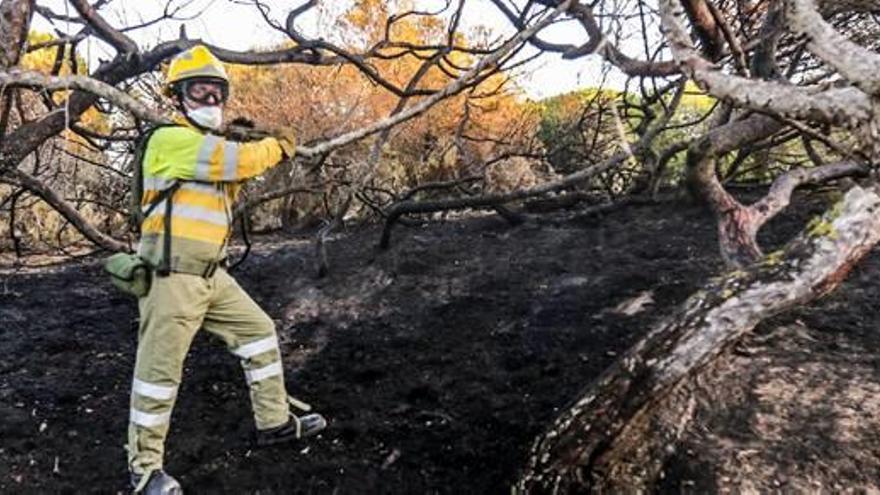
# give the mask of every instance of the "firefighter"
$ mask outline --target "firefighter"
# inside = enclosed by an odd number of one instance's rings
[[[201,328],[219,337],[242,363],[252,405],[258,445],[275,444],[314,434],[327,425],[318,413],[299,417],[291,412],[290,405],[308,411],[308,405],[287,396],[282,363],[274,323],[225,270],[226,247],[231,229],[232,205],[243,181],[259,175],[295,153],[295,140],[292,130],[277,131],[277,136],[251,142],[232,142],[218,135],[223,121],[223,107],[229,95],[229,80],[222,64],[206,47],[198,45],[173,58],[167,76],[166,89],[179,111],[174,125],[156,128],[146,140],[142,155],[143,193],[141,204],[146,215],[142,223],[138,254],[155,270],[149,292],[139,299],[140,320],[137,355],[132,386],[127,451],[132,484],[135,492],[149,495],[182,493],[179,483],[163,470],[164,445],[182,373],[183,363],[196,332]]]

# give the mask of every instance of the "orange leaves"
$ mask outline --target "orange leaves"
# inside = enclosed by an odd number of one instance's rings
[[[49,74],[54,67],[58,53],[59,47],[55,46],[48,46],[30,52],[24,55],[20,63],[21,67],[29,70],[33,70]],[[47,33],[31,32],[28,37],[28,45],[32,46],[45,44],[57,40],[55,36]],[[73,73],[73,68],[70,59],[69,49],[65,49],[59,73],[59,75],[68,75]],[[77,74],[88,74],[87,62],[79,56],[76,56]]]
[[[380,187],[393,189],[410,187],[426,180],[439,180],[483,172],[481,163],[498,154],[498,148],[511,140],[529,140],[533,134],[536,120],[525,117],[532,111],[522,102],[520,91],[502,74],[487,79],[477,88],[449,98],[422,115],[393,129],[383,147],[375,173],[370,175]],[[397,95],[368,78],[353,65],[329,67],[296,65],[268,67],[229,66],[233,96],[228,106],[229,117],[243,116],[256,120],[263,126],[291,125],[298,129],[302,142],[333,137],[386,118],[394,112],[401,100]],[[422,66],[436,54],[436,47],[448,44],[447,18],[440,16],[409,15],[395,18],[388,40],[378,48],[382,56],[368,58],[369,66],[397,88],[407,88],[417,74],[421,75],[413,90],[440,90],[478,60],[476,56],[457,50],[446,53],[440,63],[425,71]],[[360,51],[384,39],[388,18],[414,8],[410,1],[366,0],[354,3],[338,24],[343,31],[338,38],[348,40],[345,48]],[[363,175],[356,168],[367,166],[376,137],[354,144],[334,154],[333,161],[343,164],[332,170],[345,180]],[[463,33],[453,35],[455,47],[472,46],[471,42]],[[417,104],[425,96],[414,96],[406,100],[407,105]]]
[[[351,9],[345,14],[344,19],[350,27],[360,32],[367,42],[373,43],[382,37],[384,32],[385,21],[389,15],[387,2],[384,0],[361,0],[354,3]]]
[[[59,39],[51,34],[33,31],[28,34],[28,46],[45,46],[24,54],[19,65],[24,69],[50,74],[55,71],[62,76],[76,73],[80,75],[88,75],[88,62],[81,56],[75,54],[72,61],[69,45],[57,45],[52,43]],[[93,107],[86,111],[80,119],[81,123],[90,130],[100,133],[109,132],[110,126],[107,117]],[[65,90],[53,92],[52,99],[55,103],[61,105],[67,100],[70,91]],[[35,108],[40,106],[35,96],[31,95],[25,99],[26,105]],[[72,133],[66,132],[64,137],[80,143],[85,143],[84,139]],[[59,49],[63,51],[59,60]]]

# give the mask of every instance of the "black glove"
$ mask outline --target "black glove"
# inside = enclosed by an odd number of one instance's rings
[[[254,129],[257,125],[253,121],[244,117],[237,117],[229,123],[229,126],[241,127],[250,129]]]
[[[225,135],[230,140],[240,142],[252,141],[260,139],[266,136],[260,136],[258,132],[255,133],[256,125],[252,120],[242,117],[237,117],[228,123]]]

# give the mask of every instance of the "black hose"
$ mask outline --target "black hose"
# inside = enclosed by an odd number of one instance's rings
[[[252,245],[249,236],[249,228],[248,211],[246,210],[241,213],[241,227],[242,235],[245,246],[245,250],[242,255],[227,271],[231,273],[235,271],[247,258],[251,250]]]

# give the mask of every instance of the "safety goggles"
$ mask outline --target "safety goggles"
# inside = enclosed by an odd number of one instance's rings
[[[182,96],[197,103],[205,105],[219,105],[225,103],[229,96],[229,88],[227,83],[221,80],[207,79],[194,79],[181,82],[180,89]]]

